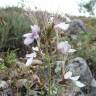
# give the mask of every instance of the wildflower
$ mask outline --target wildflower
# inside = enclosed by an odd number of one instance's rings
[[[32,26],[31,24],[31,28],[32,32],[38,32],[39,34],[40,30],[40,27],[36,26],[38,25],[34,25]]]
[[[31,38],[32,37],[32,33],[27,33],[22,36],[26,38]]]
[[[85,87],[85,84],[84,84],[77,80],[81,77],[80,76],[76,76],[72,77],[72,73],[73,72],[69,71],[66,73],[65,72],[64,79],[67,79],[72,80],[72,81],[76,86],[82,88],[80,87]]]
[[[25,37],[24,42],[24,44],[28,46],[29,44],[30,46],[31,42],[32,44],[35,39],[37,40],[39,38],[39,34],[38,33],[40,32],[40,28],[36,25],[32,25],[34,26],[31,26],[32,32],[31,33],[27,33],[22,36]]]
[[[67,23],[63,22],[61,23],[60,23],[54,26],[54,28],[58,28],[64,30],[64,31],[68,29],[70,24],[65,24]]]
[[[62,42],[58,43],[57,48],[60,52],[64,54],[71,53],[75,52],[76,50],[75,49],[71,49],[71,45],[67,42],[69,41],[64,41],[66,42]]]
[[[24,40],[24,44],[28,46],[29,45],[35,40],[32,38],[25,38]]]
[[[39,48],[37,47],[32,47],[32,50],[35,51],[39,51]]]
[[[30,54],[26,54],[27,62],[26,61],[26,66],[30,66],[32,64],[34,56],[35,58],[36,56],[36,52],[34,52]]]

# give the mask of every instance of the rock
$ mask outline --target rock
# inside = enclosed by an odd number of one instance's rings
[[[96,88],[93,88],[92,86],[90,96],[96,96]]]
[[[28,96],[26,95],[27,93],[27,86],[26,88],[27,79],[19,79],[16,83],[16,87],[18,88],[18,92],[20,95],[21,96]]]
[[[92,87],[96,87],[96,80],[94,79],[92,79],[91,85]]]
[[[94,79],[92,75],[91,71],[88,65],[87,66],[87,62],[83,59],[84,58],[78,57],[76,58],[70,61],[72,62],[70,63],[66,66],[67,70],[68,70],[72,71],[74,76],[79,75],[80,76],[80,80],[84,83],[87,85],[85,86],[94,86],[92,84],[93,80],[94,82],[96,81],[92,79]]]
[[[26,67],[25,63],[18,60],[16,62],[17,67],[21,68],[25,68]]]
[[[67,30],[70,35],[74,34],[75,35],[79,33],[81,31],[87,32],[86,31],[85,26],[83,21],[79,19],[74,19],[74,21],[73,19],[71,23],[70,21],[70,25],[68,30]]]
[[[21,68],[25,68],[26,66],[26,61],[23,57],[24,60],[21,61],[19,60],[18,59],[16,63],[17,67]],[[36,65],[42,66],[43,64],[43,62],[42,61],[37,59],[33,59],[32,64],[32,66],[38,66]]]
[[[8,84],[4,81],[0,80],[0,88],[4,89],[7,88],[8,88]]]
[[[71,71],[73,74],[73,76],[79,75],[80,77],[80,81],[86,85],[83,89],[82,87],[82,91],[86,94],[88,94],[85,96],[96,96],[96,95],[91,95],[92,93],[96,94],[95,92],[96,90],[96,81],[92,75],[91,71],[88,65],[87,66],[87,62],[83,59],[84,58],[78,57],[76,58],[70,61],[72,62],[70,63],[66,66],[66,69]],[[95,91],[93,90],[91,89],[95,89]]]
[[[8,82],[6,82],[2,80],[0,80],[0,96],[13,96],[12,90],[11,89],[7,83]]]
[[[75,58],[69,61],[67,65],[66,63],[66,68],[65,68],[67,73],[67,71],[71,71],[73,73],[73,77],[76,76],[80,76],[79,81],[85,84],[86,85],[83,89],[82,87],[81,90],[77,92],[76,91],[73,95],[72,90],[73,89],[70,90],[66,90],[72,93],[72,95],[67,95],[69,94],[65,95],[60,95],[63,96],[75,96],[74,94],[80,93],[81,92],[83,94],[85,95],[83,96],[96,96],[96,81],[92,75],[91,71],[88,65],[87,64],[87,63],[83,58],[79,57],[76,58]],[[60,68],[59,64],[60,65],[64,62],[62,61],[57,61],[56,63]],[[72,87],[74,89],[75,88],[72,84],[72,86],[69,87]],[[82,96],[84,95],[75,95],[77,96]]]
[[[83,92],[78,88],[72,84],[71,83],[70,87],[62,87],[60,90],[60,92],[58,96],[85,96]]]
[[[17,70],[13,70],[9,69],[11,70],[10,74],[9,74],[11,78],[19,77],[18,76]]]
[[[16,87],[19,88],[21,88],[26,85],[27,81],[27,79],[19,79],[16,83]]]
[[[32,63],[32,66],[41,65],[44,63],[40,60],[34,59]]]
[[[58,96],[85,96],[81,89],[75,85],[72,81],[68,80],[67,83],[64,83],[65,86],[63,88],[59,87],[61,88]],[[61,79],[60,74],[58,76],[58,72],[61,73],[60,70],[61,72],[60,68],[61,69],[60,65],[61,67],[62,63],[64,63],[64,61],[56,61],[55,65],[56,63],[55,68],[56,77],[55,77],[57,80],[62,81],[60,79],[60,77]],[[67,70],[66,69],[66,71],[67,71]],[[76,75],[75,74],[75,76],[76,76]],[[60,83],[60,82],[59,81],[59,83]],[[67,84],[69,85],[66,85]],[[61,86],[62,86],[62,85],[61,84]],[[58,79],[58,78],[59,78],[59,79]]]
[[[1,70],[0,73],[0,80],[6,80],[4,79],[8,80],[8,74],[7,70]]]

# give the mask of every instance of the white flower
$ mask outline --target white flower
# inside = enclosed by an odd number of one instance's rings
[[[36,52],[32,52],[34,53],[26,54],[26,58],[31,58],[36,57]]]
[[[85,84],[84,84],[79,81],[75,81],[73,82],[77,85],[75,86],[81,87],[79,88],[85,87]]]
[[[65,31],[66,30],[69,28],[69,24],[64,23],[66,22],[61,22],[63,23],[60,23],[54,26],[54,28],[59,28]]]
[[[85,87],[85,84],[84,84],[77,80],[81,77],[80,76],[76,76],[72,77],[72,73],[73,72],[69,71],[66,73],[65,72],[64,79],[67,79],[72,80],[72,81],[76,86],[82,88],[80,87]]]
[[[75,52],[76,50],[75,49],[71,49],[71,45],[67,42],[69,41],[64,41],[66,42],[61,42],[57,44],[57,48],[60,52],[64,54],[71,53]]]
[[[39,48],[37,47],[32,47],[33,51],[39,51]]]
[[[74,77],[70,77],[71,80],[75,81],[79,79],[80,77],[81,76],[76,76]]]
[[[30,54],[26,54],[27,62],[26,61],[26,66],[30,66],[32,64],[34,56],[35,58],[36,56],[36,52],[34,52]]]
[[[30,66],[32,64],[33,60],[33,58],[28,58],[26,64],[26,66]]]

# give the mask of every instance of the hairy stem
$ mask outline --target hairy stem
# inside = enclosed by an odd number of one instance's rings
[[[48,67],[48,96],[51,96],[51,92],[50,94],[51,90],[51,69],[50,56],[48,50],[48,42],[46,42],[46,56]]]

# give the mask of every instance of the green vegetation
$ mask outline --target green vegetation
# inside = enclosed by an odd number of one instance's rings
[[[54,26],[54,24],[52,21],[51,23],[47,20],[50,14],[46,12],[36,11],[38,12],[31,12],[30,11],[31,15],[27,14],[27,15],[25,14],[29,12],[23,10],[23,9],[15,7],[10,8],[10,7],[3,9],[1,7],[0,12],[0,51],[2,51],[0,55],[1,60],[0,61],[0,69],[1,74],[3,74],[7,75],[5,77],[1,77],[3,78],[7,77],[7,80],[10,80],[10,84],[12,87],[12,83],[13,83],[15,87],[13,89],[17,90],[17,93],[15,94],[19,93],[18,88],[19,84],[15,84],[18,80],[20,83],[22,87],[23,84],[19,81],[24,81],[23,83],[25,84],[25,89],[29,91],[34,91],[34,92],[31,93],[38,94],[36,93],[40,94],[35,96],[45,96],[45,94],[49,94],[49,96],[56,96],[57,92],[59,94],[63,89],[61,91],[61,87],[63,87],[58,85],[54,82],[56,82],[59,80],[55,81],[54,79],[58,72],[58,76],[58,77],[61,76],[61,65],[59,66],[60,65],[53,66],[55,65],[54,62],[59,61],[64,61],[64,59],[67,63],[69,59],[75,57],[82,57],[89,62],[87,63],[93,66],[94,64],[94,70],[96,67],[96,20],[95,18],[75,17],[70,17],[73,18],[78,18],[84,21],[86,28],[86,32],[81,32],[76,35],[77,37],[77,39],[72,39],[69,35],[63,34],[56,34]],[[35,60],[33,61],[37,63],[32,64],[35,66],[31,66],[25,67],[26,66],[25,62],[28,60],[25,58],[22,58],[25,56],[24,52],[27,54],[30,54],[32,50],[31,46],[25,46],[24,46],[22,38],[24,38],[21,36],[25,33],[30,32],[30,25],[33,24],[37,24],[40,28],[40,32],[42,33],[38,33],[40,37],[40,41],[36,42],[37,45],[38,43],[38,46],[40,42],[39,50],[36,55],[40,58],[30,58]],[[65,56],[62,54],[58,54],[59,52],[56,47],[57,47],[58,42],[57,38],[59,37],[59,41],[69,41],[70,45],[72,45],[72,49],[74,48],[77,50],[75,55],[70,55],[70,56],[67,61],[67,56],[63,57]],[[20,54],[24,54],[20,59],[18,55],[19,54],[16,54],[19,49],[20,53]],[[35,87],[37,87],[41,90],[36,92],[34,90]],[[8,69],[6,70],[8,71],[4,70],[4,73],[1,72],[2,70],[3,69]],[[40,65],[38,64],[39,60],[42,64]],[[34,84],[36,83],[38,85],[35,86]],[[68,84],[67,83],[65,80],[64,83]],[[54,70],[57,71],[57,73],[55,72],[54,71]],[[26,50],[27,49],[28,49],[27,53]],[[3,51],[4,53],[4,54],[2,53]],[[22,79],[25,79],[25,82],[24,80]],[[62,83],[64,81],[60,82]],[[35,39],[34,42],[35,44]],[[42,51],[41,53],[39,52]],[[23,93],[25,92],[24,90]],[[17,63],[17,67],[16,65]],[[28,86],[27,84],[28,82]],[[48,85],[49,82],[49,86]]]
[[[22,36],[24,33],[29,31],[30,29],[31,22],[28,18],[28,17],[24,15],[24,10],[20,9],[22,8],[12,7],[13,8],[7,7],[9,8],[1,9],[0,10],[0,49],[1,51],[5,51],[9,49],[11,49],[22,48],[23,44],[22,46]]]
[[[10,67],[11,65],[11,67],[15,65],[16,65],[16,55],[14,51],[8,52],[10,51],[6,52],[6,53],[4,57],[4,62],[5,66]]]

